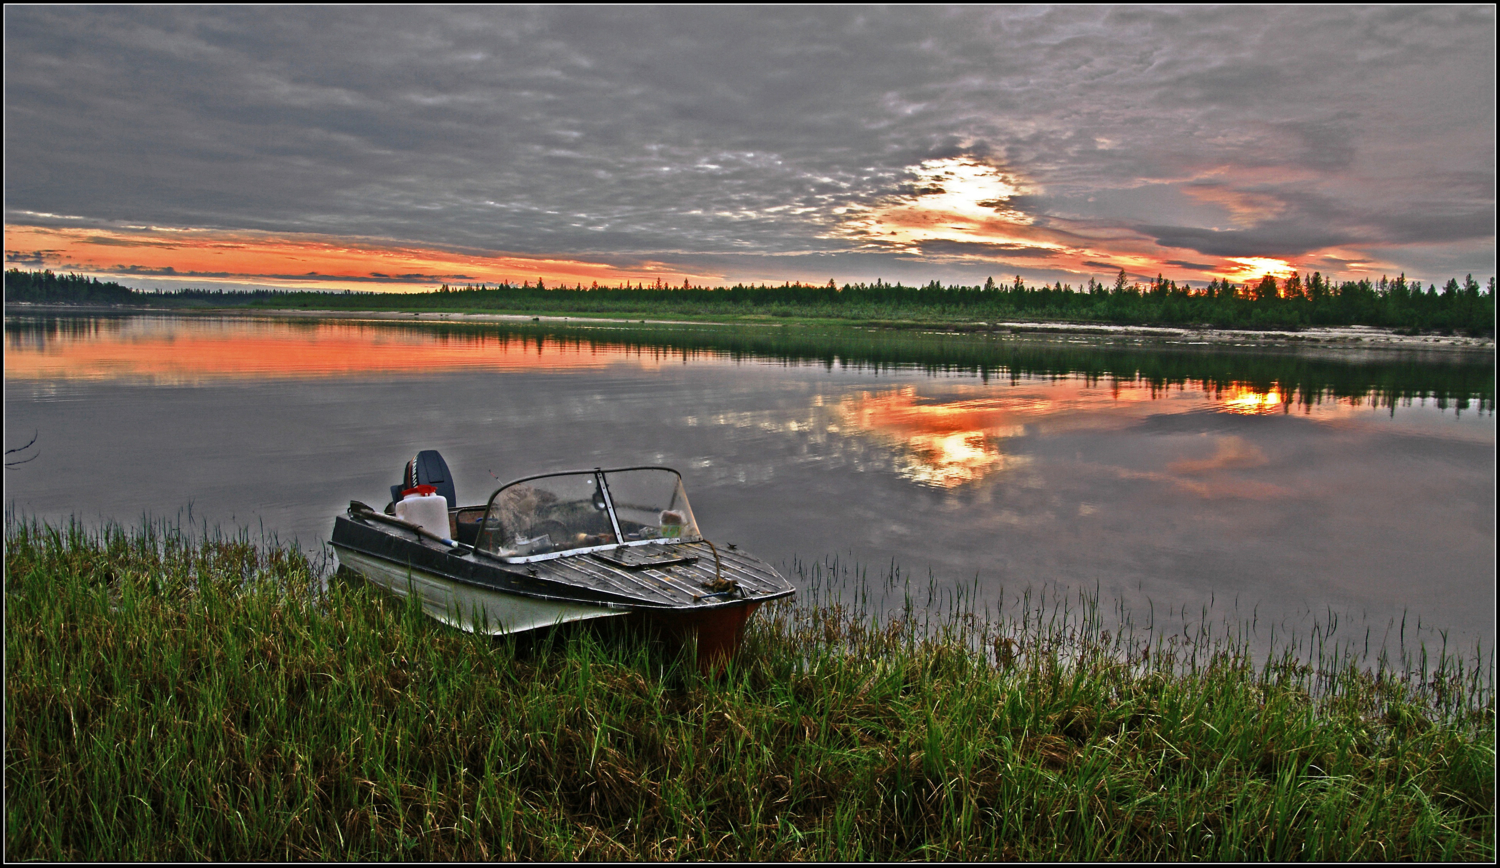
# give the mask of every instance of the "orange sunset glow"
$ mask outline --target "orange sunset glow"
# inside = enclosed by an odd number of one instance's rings
[[[5,235],[7,261],[35,251],[46,251],[56,268],[109,276],[186,279],[199,286],[253,283],[289,289],[430,291],[445,283],[454,285],[534,282],[540,278],[550,285],[567,287],[662,281],[677,286],[685,280],[700,283],[716,279],[716,275],[687,272],[654,261],[630,270],[572,259],[481,255],[358,239],[336,239],[252,232],[150,227],[99,229],[8,224]]]
[[[1150,13],[1121,6],[809,7],[805,9],[495,6],[475,10],[408,8],[387,20],[376,7],[274,6],[244,16],[227,6],[125,7],[25,4],[7,8],[6,267],[78,275],[141,290],[414,292],[450,286],[643,287],[1016,285],[1037,289],[1157,285],[1219,299],[1224,287],[1315,273],[1352,283],[1400,275],[1428,286],[1494,274],[1494,130],[1485,107],[1493,103],[1493,10],[1486,7],[1244,7]],[[1417,62],[1422,75],[1389,61],[1385,51]],[[1408,47],[1380,36],[1421,32]],[[1170,320],[1203,307],[1173,303]],[[1145,317],[1161,305],[1125,306]],[[1072,297],[1069,311],[1098,301]]]
[[[1052,220],[1040,225],[1033,215],[1014,208],[1011,199],[1041,192],[1040,187],[986,162],[970,158],[947,158],[927,161],[906,168],[911,180],[906,190],[875,206],[850,208],[843,213],[837,235],[858,241],[865,249],[932,255],[976,264],[1010,256],[1020,257],[1028,263],[1063,270],[1080,278],[1100,271],[1099,259],[1136,276],[1181,272],[1173,260],[1176,253],[1114,231],[1100,238],[1066,228],[1068,221]],[[1241,283],[1255,282],[1268,273],[1282,279],[1298,267],[1280,257],[1222,257],[1195,277],[1201,280],[1222,278]],[[1245,205],[1237,199],[1222,205],[1237,218],[1246,217]]]
[[[993,167],[971,159],[953,158],[927,161],[909,168],[912,178],[913,193],[864,212],[857,212],[847,223],[847,231],[896,247],[919,247],[923,241],[941,240],[967,242],[1036,244],[1050,248],[1060,248],[1054,244],[1027,239],[1026,229],[1033,221],[1028,217],[1010,210],[1007,201],[1023,191],[1016,179],[1006,176]]]
[[[569,258],[469,253],[368,239],[163,227],[89,229],[12,223],[5,228],[6,262],[33,262],[61,273],[76,272],[138,285],[145,281],[176,286],[408,292],[428,292],[445,285],[546,283],[551,288],[634,285],[711,286],[728,283],[728,274],[684,267],[666,260],[644,260],[629,268]],[[934,187],[913,197],[844,215],[837,234],[870,248],[922,253],[936,243],[978,244],[981,251],[948,256],[982,266],[987,261],[981,249],[1028,250],[1036,260],[1076,275],[1110,277],[1089,263],[1100,257],[1136,276],[1174,271],[1164,257],[1123,245],[1111,250],[1064,244],[1057,232],[1032,226],[1030,217],[1005,210],[1005,200],[1019,191],[993,168],[969,161],[946,161],[914,167],[919,177]],[[1291,262],[1270,257],[1233,257],[1205,275],[1250,284],[1268,273],[1282,279],[1299,268]],[[1012,266],[998,266],[998,277]]]
[[[1296,272],[1297,268],[1284,260],[1266,257],[1236,257],[1229,260],[1237,266],[1227,270],[1223,276],[1236,282],[1247,283],[1257,281],[1268,274],[1279,279]]]
[[[548,257],[458,251],[375,239],[146,226],[98,228],[21,224],[7,225],[5,241],[8,262],[39,260],[56,270],[177,285],[401,292],[430,291],[444,285],[545,283],[552,288],[634,285],[723,285],[730,275],[677,265],[666,258],[641,260],[629,268],[562,256]],[[834,209],[832,237],[854,242],[862,249],[925,256],[982,267],[1001,266],[994,257],[1020,256],[1030,263],[1064,271],[1083,282],[1084,276],[1110,278],[1098,260],[1137,276],[1174,272],[1171,251],[1117,234],[1101,240],[1063,230],[1060,220],[1039,225],[1033,216],[1011,207],[1012,198],[1037,193],[1040,187],[982,160],[948,157],[906,167],[911,183],[901,192],[876,205]],[[1296,263],[1270,256],[1223,257],[1197,276],[1250,284],[1269,274],[1281,279],[1298,271]]]

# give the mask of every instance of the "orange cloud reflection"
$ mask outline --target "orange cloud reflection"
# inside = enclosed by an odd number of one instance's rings
[[[899,450],[897,473],[919,483],[949,488],[972,482],[1017,463],[1017,456],[1007,456],[998,449],[1000,439],[1021,434],[1024,428],[1010,418],[1010,411],[989,399],[943,403],[920,403],[913,386],[878,395],[866,392],[844,398],[834,410],[841,427],[860,431]]]
[[[134,318],[127,321],[105,322],[82,333],[24,331],[7,333],[4,376],[7,381],[116,380],[170,385],[199,384],[228,380],[303,378],[361,375],[398,376],[474,368],[500,372],[602,369],[613,364],[631,364],[651,371],[680,354],[551,337],[485,333],[436,335],[431,332],[353,323],[326,322],[292,329],[284,322],[231,319],[157,321],[149,318]]]
[[[1185,475],[1204,474],[1222,470],[1249,469],[1265,465],[1269,460],[1259,447],[1246,442],[1243,438],[1236,436],[1216,437],[1214,455],[1205,459],[1180,459],[1169,464],[1167,469],[1172,473]]]
[[[1292,396],[1281,389],[1259,390],[1249,385],[1233,384],[1222,391],[1208,384],[1162,389],[1143,382],[1085,384],[1080,378],[996,389],[992,386],[958,388],[970,397],[923,397],[913,385],[888,391],[855,393],[832,405],[829,420],[837,430],[873,440],[896,452],[896,472],[912,481],[950,489],[1024,466],[1028,457],[1004,452],[1005,440],[1026,435],[1050,436],[1070,432],[1111,430],[1139,425],[1145,418],[1166,414],[1216,412],[1259,414],[1290,411]],[[1234,437],[1219,439],[1216,453],[1207,459],[1178,459],[1170,467],[1173,484],[1202,487],[1208,483],[1187,478],[1214,471],[1253,468],[1268,460],[1257,448]],[[1301,408],[1325,422],[1367,411],[1357,401],[1334,399]],[[1241,485],[1241,495],[1253,496]]]

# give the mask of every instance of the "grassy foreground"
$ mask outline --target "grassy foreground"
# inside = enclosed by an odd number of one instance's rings
[[[427,621],[417,608],[337,579],[321,592],[317,568],[294,550],[150,525],[130,531],[48,527],[7,516],[5,535],[6,671],[6,855],[13,860],[572,859],[1341,859],[1494,859],[1493,662],[1439,659],[1425,677],[1380,665],[1377,676],[1331,658],[1307,667],[1284,655],[1256,665],[1230,641],[1196,646],[1190,658],[1174,643],[1110,636],[1088,605],[1077,615],[1028,611],[983,625],[959,613],[923,632],[906,619],[878,623],[836,603],[789,605],[756,616],[741,657],[728,672],[706,680],[668,651],[595,629],[561,629],[530,640],[477,638]]]

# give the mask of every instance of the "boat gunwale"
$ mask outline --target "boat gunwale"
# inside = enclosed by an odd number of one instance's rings
[[[405,563],[343,543],[330,543],[336,550],[341,548],[362,556],[382,561],[391,565],[405,568],[409,574],[418,573],[438,579],[477,588],[481,590],[499,594],[506,594],[553,603],[584,604],[619,610],[623,612],[633,611],[643,607],[632,604],[613,601],[586,600],[517,589],[503,588],[480,582],[469,581],[451,574],[441,573],[410,563]],[[380,584],[365,577],[367,581],[380,587]]]

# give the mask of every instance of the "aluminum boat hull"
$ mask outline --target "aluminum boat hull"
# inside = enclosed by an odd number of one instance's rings
[[[739,647],[747,619],[763,603],[795,593],[791,585],[772,568],[742,551],[724,550],[705,541],[643,547],[612,547],[524,563],[511,563],[400,525],[386,517],[354,512],[336,519],[332,543],[341,566],[402,599],[415,593],[428,617],[457,629],[494,635],[519,633],[576,621],[624,617],[627,623],[670,640],[696,645],[700,669],[720,668]]]
[[[415,592],[427,616],[450,626],[470,632],[500,635],[522,632],[569,622],[605,617],[618,617],[630,614],[628,609],[586,604],[565,600],[528,597],[455,582],[449,577],[335,546],[340,565],[362,576],[371,583],[404,599]]]

